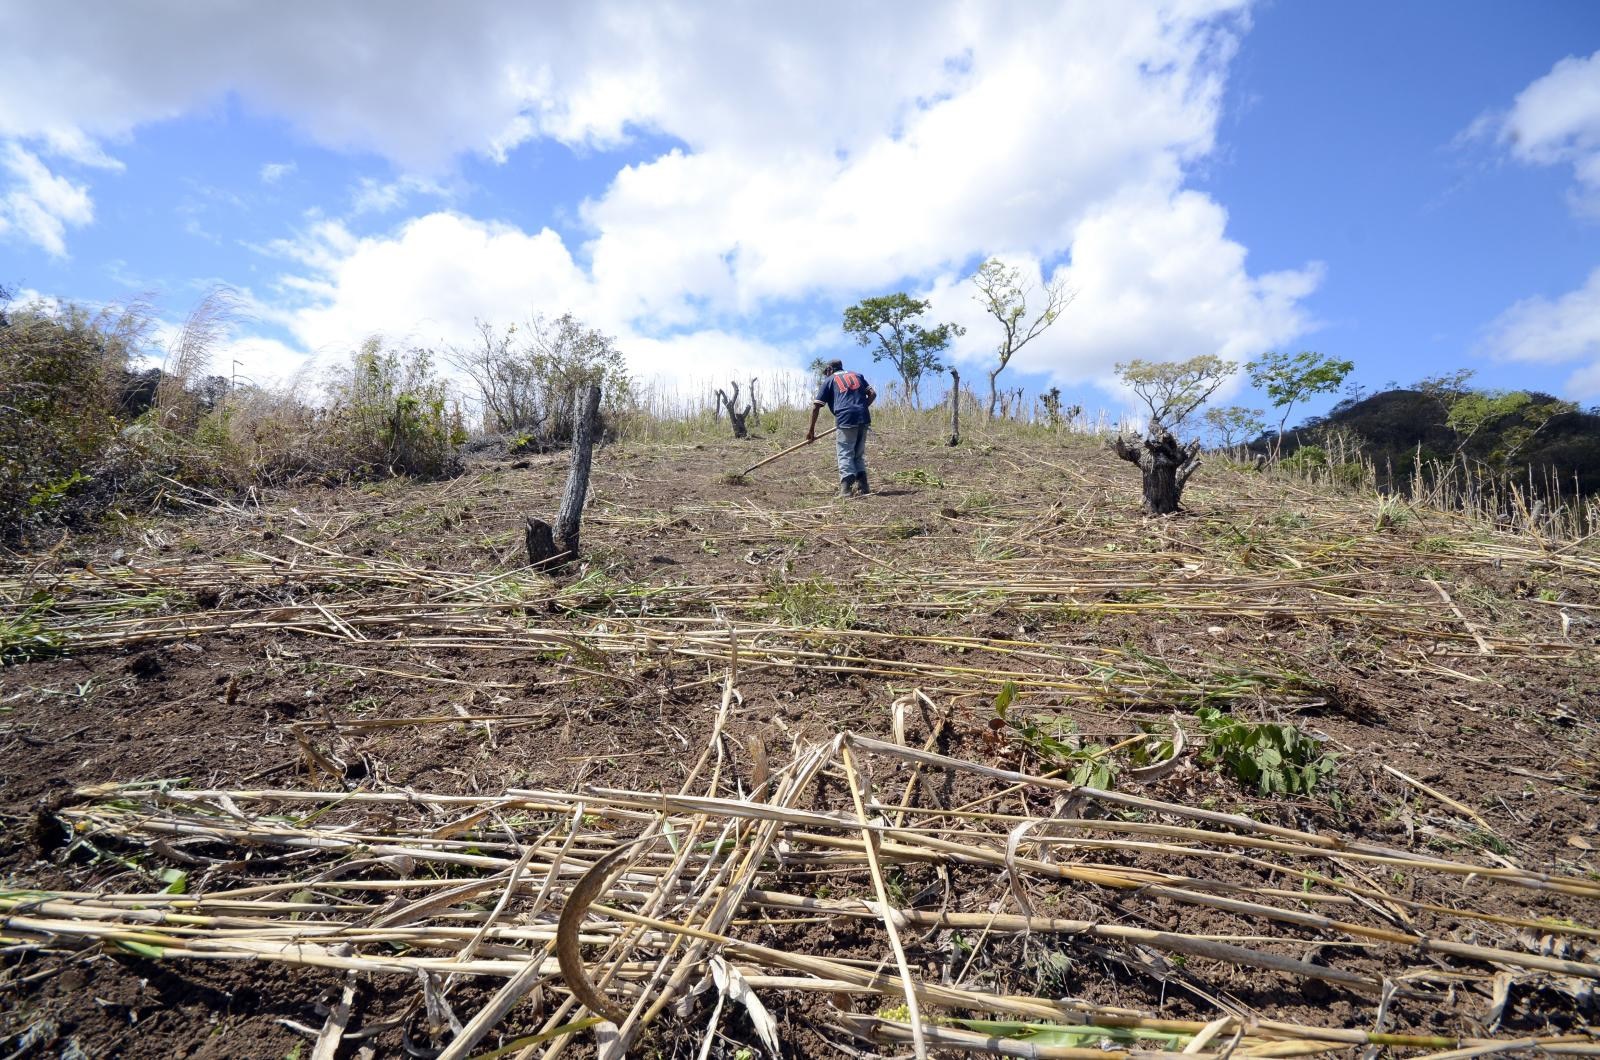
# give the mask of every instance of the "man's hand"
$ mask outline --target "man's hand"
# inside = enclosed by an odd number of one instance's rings
[[[806,442],[815,442],[816,437],[814,425],[807,430],[806,437]]]

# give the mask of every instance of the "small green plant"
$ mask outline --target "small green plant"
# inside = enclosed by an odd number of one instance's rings
[[[996,505],[996,499],[993,494],[981,490],[966,493],[960,498],[955,507],[959,511],[963,513],[984,513],[993,509]]]
[[[1003,561],[1015,558],[1019,555],[1019,550],[1004,540],[998,533],[979,533],[974,542],[974,558],[980,561],[988,562]]]
[[[19,614],[12,617],[0,617],[0,666],[51,656],[59,652],[62,646],[62,636],[46,625],[41,617],[54,601],[47,597],[36,597],[34,601]]]
[[[1013,717],[1009,711],[1019,689],[1013,682],[1007,682],[997,696],[994,705],[998,727],[1009,731],[1010,735],[1045,765],[1060,773],[1072,783],[1102,790],[1113,789],[1119,766],[1109,755],[1107,746],[1072,741],[1077,726],[1068,718],[1045,719],[1048,728],[1039,724],[1040,718],[1027,716]]]
[[[797,627],[822,627],[834,629],[849,629],[855,624],[855,611],[853,603],[841,595],[832,584],[821,579],[812,579],[790,582],[778,575],[768,580],[768,588],[761,598],[761,603],[769,614],[789,625]]]
[[[1248,723],[1211,707],[1201,707],[1195,713],[1208,739],[1198,758],[1204,764],[1219,764],[1243,783],[1255,785],[1260,794],[1309,794],[1323,781],[1331,777],[1337,766],[1337,755],[1323,750],[1321,743],[1290,723]]]
[[[65,498],[77,487],[89,481],[89,477],[81,469],[74,469],[71,473],[63,477],[45,482],[33,491],[27,500],[27,507],[37,511],[49,511]]]
[[[944,481],[929,471],[919,468],[911,468],[893,472],[890,476],[892,481],[934,489],[943,489],[945,485]]]
[[[1398,496],[1381,496],[1379,500],[1374,526],[1375,531],[1393,530],[1409,521],[1410,513]]]
[[[890,520],[884,527],[885,536],[894,539],[909,539],[927,533],[927,528],[913,520],[901,518]]]

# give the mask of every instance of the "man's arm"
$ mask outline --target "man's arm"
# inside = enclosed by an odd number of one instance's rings
[[[866,402],[869,406],[875,403],[877,395],[875,389],[869,384],[866,388]]]
[[[815,430],[821,408],[823,407],[823,403],[819,401],[814,401],[811,411],[810,421],[806,435],[807,442],[814,442],[816,438]]]

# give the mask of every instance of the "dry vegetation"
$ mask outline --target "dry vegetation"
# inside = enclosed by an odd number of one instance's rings
[[[1600,977],[1600,551],[1591,537],[1557,541],[1369,493],[1211,461],[1190,482],[1186,515],[1151,521],[1138,514],[1138,482],[1096,436],[978,420],[953,450],[929,417],[889,410],[871,447],[878,497],[837,501],[826,444],[732,484],[724,478],[797,436],[792,413],[768,412],[754,442],[721,438],[728,427],[651,424],[596,453],[581,565],[553,578],[519,568],[523,516],[553,508],[566,457],[476,456],[459,478],[264,492],[258,505],[174,486],[183,516],[125,513],[115,529],[12,559],[0,574],[0,735],[5,741],[0,1055],[272,1056],[576,1056],[625,1044],[639,1057],[994,1053],[1021,1057],[1600,1054],[1595,983]]]

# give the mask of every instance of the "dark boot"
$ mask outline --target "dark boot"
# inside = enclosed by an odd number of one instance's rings
[[[872,493],[869,483],[867,474],[864,472],[854,477],[859,489],[859,494],[864,496]]]
[[[838,496],[845,497],[851,496],[853,491],[853,487],[857,481],[857,477],[852,475],[841,479]]]

